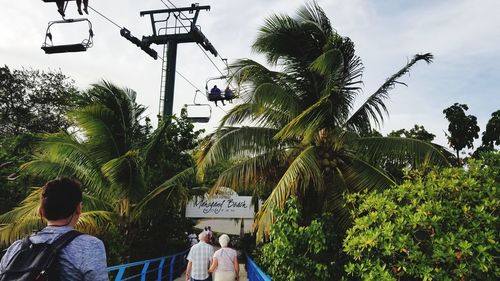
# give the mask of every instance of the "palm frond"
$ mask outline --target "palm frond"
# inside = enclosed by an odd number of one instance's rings
[[[325,201],[323,207],[323,211],[333,214],[336,222],[341,230],[347,230],[351,223],[350,209],[346,202],[344,198],[345,193],[348,187],[347,183],[345,179],[344,174],[340,168],[336,167],[333,171],[333,175],[330,181],[327,182],[326,192],[325,197]]]
[[[267,110],[272,109],[281,112],[283,120],[279,123],[285,124],[300,113],[302,109],[299,97],[291,89],[287,89],[275,83],[262,83],[255,89],[254,94],[254,100],[256,104],[262,106]]]
[[[449,166],[447,159],[441,150],[434,144],[419,140],[410,138],[388,137],[368,137],[366,138],[359,138],[356,142],[363,147],[359,151],[369,162],[382,165],[387,161],[391,161],[394,163],[405,164],[409,164],[413,167],[420,167],[424,165],[428,165]]]
[[[280,170],[288,160],[288,157],[292,154],[297,153],[295,149],[287,148],[272,150],[262,154],[246,159],[241,160],[235,163],[221,174],[212,188],[212,192],[216,192],[221,187],[229,187],[237,191],[241,191],[246,192],[258,185],[264,184],[268,181],[272,181],[276,184],[281,175]]]
[[[298,38],[302,32],[300,25],[295,19],[283,14],[274,14],[267,18],[266,19],[264,25],[259,29],[259,33],[252,47],[254,51],[264,54],[271,65],[275,65],[278,63],[279,59],[285,56],[302,57],[305,52],[305,46],[302,44],[304,40],[298,40]]]
[[[397,80],[410,71],[411,67],[419,61],[422,60],[428,63],[431,63],[433,59],[433,55],[429,53],[424,54],[418,54],[414,56],[412,60],[396,73],[390,77],[358,108],[346,122],[346,127],[357,131],[364,130],[371,130],[370,119],[378,126],[383,122],[384,114],[388,114],[388,112],[384,102],[389,96],[389,91],[394,88],[398,84],[405,84]]]
[[[138,218],[142,213],[146,211],[151,202],[158,200],[165,203],[168,203],[169,206],[175,206],[179,207],[185,205],[189,199],[189,190],[186,185],[191,182],[194,182],[196,172],[194,168],[187,168],[161,184],[144,197],[137,205],[134,212],[134,218]]]
[[[231,64],[228,69],[230,73],[234,74],[230,77],[231,81],[235,81],[240,88],[240,92],[247,92],[251,94],[251,96],[247,98],[251,99],[253,94],[253,85],[259,85],[265,83],[271,83],[275,81],[276,77],[280,73],[270,70],[263,65],[253,60],[249,59],[240,59]]]
[[[119,198],[127,198],[133,200],[141,198],[145,190],[145,185],[143,181],[143,174],[142,167],[138,158],[138,152],[134,150],[130,150],[123,156],[110,160],[101,167],[101,170],[105,178],[109,181],[112,192]]]
[[[161,122],[158,127],[154,132],[151,138],[147,144],[146,143],[145,149],[141,152],[144,156],[144,163],[151,163],[154,161],[152,160],[156,158],[156,152],[159,151],[161,145],[165,145],[162,141],[165,133],[168,128],[169,124],[172,124],[169,122]]]
[[[332,106],[330,99],[328,97],[324,97],[313,105],[305,110],[286,125],[274,136],[276,140],[282,141],[293,138],[298,138],[302,139],[302,143],[310,143],[316,133],[320,131],[321,128],[333,126],[339,123],[335,116],[331,114]],[[327,126],[327,123],[332,124]]]
[[[259,126],[265,127],[280,128],[298,114],[299,114],[301,110],[300,99],[292,92],[287,91],[280,86],[274,83],[262,83],[254,90],[252,99],[245,103],[237,105],[224,116],[221,122],[221,127],[227,124],[234,124],[246,121],[254,122]]]
[[[250,157],[264,153],[269,150],[278,147],[277,143],[271,137],[276,133],[275,129],[255,127],[244,127],[225,127],[221,128],[214,134],[209,142],[197,153],[196,157],[198,173],[198,179],[201,180],[206,169],[221,160],[228,160],[240,157]]]
[[[257,236],[259,240],[266,233],[268,233],[270,226],[274,220],[272,209],[277,208],[282,209],[284,206],[286,201],[293,195],[297,195],[300,191],[303,195],[311,185],[320,190],[324,188],[321,166],[318,160],[318,148],[314,146],[309,146],[302,151],[290,164],[285,172],[259,211],[256,218]]]
[[[108,183],[101,172],[99,164],[95,162],[95,159],[88,154],[87,147],[77,141],[74,136],[62,133],[63,134],[52,134],[45,136],[39,144],[38,148],[40,152],[35,156],[35,160],[26,163],[21,166],[21,172],[46,179],[51,179],[60,176],[65,176],[77,178],[83,184],[84,188],[92,192],[97,193],[102,197],[106,194]]]
[[[324,34],[326,39],[334,32],[329,19],[326,15],[323,9],[318,5],[316,1],[313,1],[305,4],[302,8],[298,10],[297,15],[299,21],[303,21],[310,22],[317,24]]]
[[[311,70],[316,72],[321,75],[326,76],[336,75],[336,74],[343,65],[343,61],[342,54],[339,50],[335,49],[330,49],[322,54],[317,58],[313,61],[309,67]]]
[[[116,127],[120,120],[117,119],[113,111],[99,104],[94,104],[74,111],[69,113],[70,117],[74,120],[83,131],[87,139],[87,143],[92,146],[92,150],[91,150],[97,159],[111,159],[123,154],[127,148],[126,144],[123,143],[124,139],[124,133]]]
[[[88,234],[95,235],[101,234],[105,231],[107,226],[112,222],[117,220],[117,216],[115,212],[102,210],[97,210],[93,211],[83,211],[75,228],[78,230]]]
[[[383,170],[374,166],[360,158],[353,156],[350,160],[351,162],[340,169],[345,181],[347,187],[346,191],[350,193],[354,193],[362,191],[369,191],[374,189],[378,189],[382,190],[390,187],[396,184]]]

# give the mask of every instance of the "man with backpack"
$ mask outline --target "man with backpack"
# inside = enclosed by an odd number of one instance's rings
[[[47,227],[23,239],[14,242],[7,250],[0,263],[0,281],[17,280],[31,280],[98,281],[108,281],[105,249],[102,241],[92,236],[83,234],[74,230],[82,211],[82,191],[79,183],[69,178],[60,178],[46,183],[42,189],[39,213],[47,222]]]

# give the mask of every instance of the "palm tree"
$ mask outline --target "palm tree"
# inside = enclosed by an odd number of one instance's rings
[[[148,185],[151,181],[146,179],[144,171],[153,169],[152,165],[165,159],[151,159],[158,155],[166,133],[173,125],[175,121],[162,123],[152,136],[148,137],[148,127],[140,124],[145,108],[135,102],[136,93],[132,90],[119,88],[112,84],[104,81],[95,85],[82,96],[83,106],[69,113],[69,115],[76,125],[74,133],[64,132],[46,135],[38,146],[38,152],[34,160],[21,166],[21,172],[44,179],[51,179],[58,176],[69,176],[78,179],[84,187],[84,211],[76,227],[88,233],[98,234],[105,230],[109,223],[116,223],[129,242],[133,235],[132,231],[134,224],[146,217],[151,216],[160,209],[148,209],[148,204],[155,201],[148,193],[152,188]],[[5,245],[42,227],[46,224],[38,217],[37,210],[39,206],[40,188],[35,188],[17,208],[0,216],[0,243]],[[154,197],[175,208],[187,201],[188,191],[184,186],[176,183],[183,177],[180,175],[160,183],[157,188],[165,191],[162,198]]]
[[[197,156],[198,178],[202,180],[207,169],[221,161],[236,161],[235,165],[222,173],[214,187],[229,186],[238,189],[253,189],[264,190],[268,195],[256,218],[259,238],[267,232],[274,219],[272,208],[282,208],[289,197],[297,196],[306,210],[311,214],[328,211],[337,215],[343,227],[349,225],[349,217],[342,193],[389,187],[397,183],[382,168],[382,161],[405,161],[411,156],[411,167],[424,165],[447,165],[446,159],[440,151],[428,143],[413,139],[381,137],[360,137],[382,123],[387,110],[384,102],[389,90],[402,83],[397,80],[408,72],[413,65],[420,61],[432,62],[432,54],[417,54],[400,70],[389,78],[357,109],[353,110],[356,96],[361,92],[363,66],[359,57],[355,55],[353,41],[335,32],[323,10],[314,2],[301,8],[295,17],[280,14],[268,17],[263,25],[253,46],[253,50],[265,56],[274,71],[250,59],[239,60],[230,66],[233,78],[245,100],[227,113],[218,129],[201,149]]]

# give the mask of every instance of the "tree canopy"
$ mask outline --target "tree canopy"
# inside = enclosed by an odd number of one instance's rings
[[[361,137],[383,122],[387,109],[385,103],[391,89],[400,84],[399,80],[418,62],[431,63],[433,56],[429,54],[417,54],[403,67],[389,78],[358,108],[354,108],[354,103],[361,90],[363,68],[360,58],[355,54],[354,43],[336,32],[321,7],[314,2],[299,9],[295,16],[276,14],[267,18],[253,45],[253,50],[265,56],[271,69],[251,59],[240,59],[229,67],[233,79],[245,101],[231,109],[223,119],[219,128],[210,138],[197,155],[198,176],[201,181],[209,168],[221,162],[237,163],[222,173],[214,187],[226,186],[241,190],[253,190],[266,195],[266,200],[257,217],[259,237],[268,231],[275,218],[270,210],[283,207],[287,199],[296,195],[307,216],[329,210],[343,219],[344,227],[348,225],[349,213],[343,201],[342,193],[390,187],[396,183],[383,169],[383,161],[405,162],[409,159],[414,168],[424,163],[431,164],[448,165],[442,152],[429,143],[420,140],[408,138]]]
[[[355,220],[344,241],[344,251],[349,255],[349,262],[345,267],[349,280],[382,280],[386,281],[407,280],[498,280],[500,273],[496,258],[500,248],[498,242],[498,230],[500,226],[499,208],[500,166],[500,153],[484,154],[482,161],[472,159],[468,160],[468,170],[461,167],[435,170],[428,174],[414,173],[411,179],[396,187],[380,192],[355,194],[350,196],[349,202],[357,205],[354,209]]]
[[[0,68],[0,136],[5,137],[18,135],[26,132],[33,133],[49,133],[58,132],[69,127],[70,123],[66,117],[66,113],[77,104],[79,93],[75,86],[73,81],[59,71],[45,71],[28,69],[14,70],[12,71],[6,66]]]
[[[399,130],[393,131],[392,132],[388,134],[388,136],[395,137],[402,137],[418,139],[424,141],[428,142],[432,142],[436,136],[425,129],[424,126],[415,124],[414,127],[409,130],[404,129],[404,128]]]
[[[456,152],[457,159],[460,159],[459,152],[466,147],[469,148],[474,148],[473,141],[479,137],[478,132],[479,134],[480,129],[477,123],[477,118],[472,115],[466,115],[464,112],[468,110],[468,106],[465,104],[454,103],[453,105],[443,110],[446,118],[449,122],[448,130],[449,134],[447,134],[448,142],[449,144]]]
[[[497,110],[491,114],[491,119],[487,122],[485,131],[483,132],[482,139],[482,145],[485,146],[492,148],[495,146],[499,146],[500,144],[500,110]]]
[[[188,198],[188,190],[185,185],[175,184],[180,172],[191,169],[193,162],[189,153],[196,144],[196,139],[199,132],[193,132],[193,126],[184,115],[163,123],[152,134],[148,134],[149,127],[141,122],[145,107],[135,102],[136,94],[133,90],[119,87],[106,81],[94,85],[82,95],[82,106],[69,112],[68,117],[75,124],[76,131],[46,134],[36,147],[35,158],[21,166],[21,173],[47,180],[60,176],[68,176],[81,181],[84,187],[84,211],[77,226],[80,230],[99,235],[105,235],[111,230],[121,234],[118,238],[122,256],[125,260],[141,251],[129,251],[137,243],[145,243],[137,237],[153,235],[169,221],[179,226],[175,231],[171,231],[161,237],[162,241],[169,239],[178,232],[183,233],[183,221],[179,215],[180,207]],[[34,188],[30,194],[14,209],[0,216],[0,243],[6,244],[26,235],[44,225],[37,214],[40,188]],[[149,253],[164,250],[166,246],[156,247],[149,245],[144,247]],[[158,196],[154,193],[155,188],[162,188],[167,191]]]

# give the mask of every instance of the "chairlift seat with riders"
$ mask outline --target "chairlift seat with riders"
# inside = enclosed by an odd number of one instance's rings
[[[219,91],[215,92],[215,93],[211,91],[212,88],[209,89],[209,82],[213,80],[220,80],[224,79],[224,80],[228,77],[226,76],[222,76],[218,77],[210,78],[206,81],[205,88],[206,92],[206,96],[208,100],[213,102],[222,101],[227,101],[232,102],[233,98],[234,99],[238,97],[234,94],[234,90],[229,88],[229,85],[227,89],[225,87],[225,90],[219,89]]]
[[[93,46],[93,37],[94,35],[91,22],[85,18],[81,18],[79,19],[64,19],[62,20],[49,22],[46,32],[44,42],[41,48],[45,51],[46,54],[62,53],[69,52],[82,52]],[[65,24],[78,23],[81,22],[87,22],[89,30],[89,34],[87,38],[83,39],[81,43],[64,44],[60,45],[54,45],[52,41],[53,37],[51,30],[51,26],[59,24]]]

